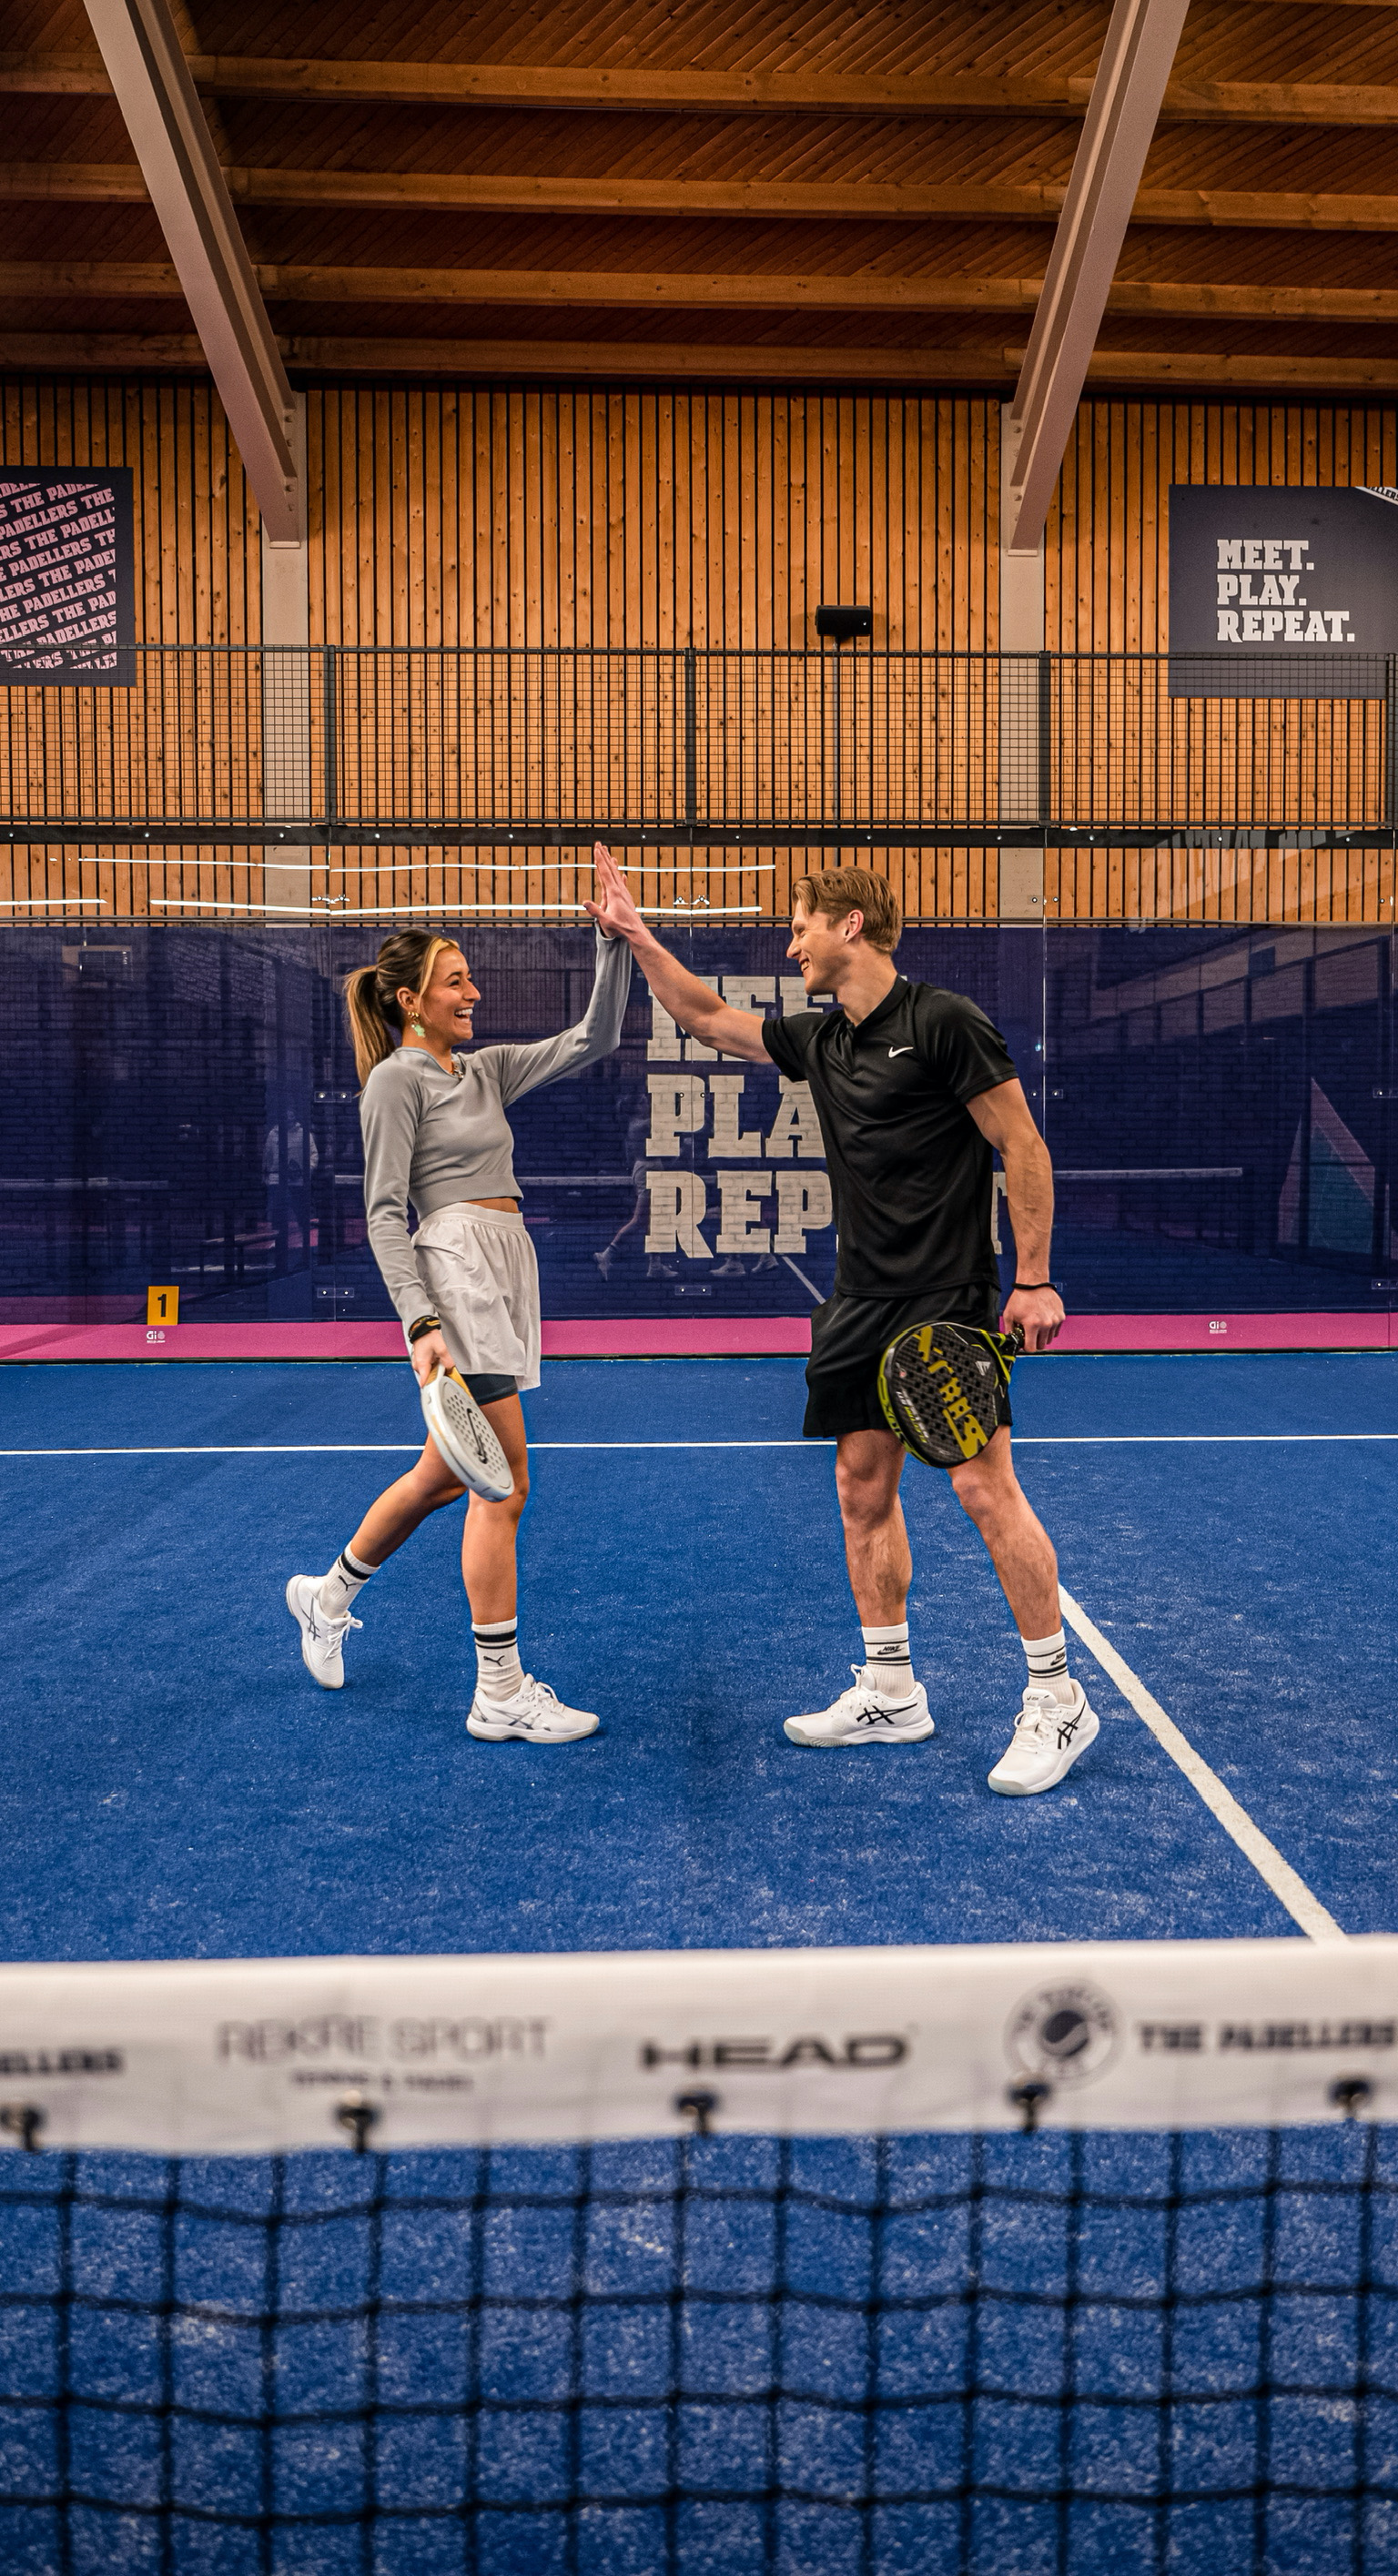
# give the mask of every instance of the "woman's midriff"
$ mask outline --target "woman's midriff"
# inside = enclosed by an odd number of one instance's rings
[[[493,1197],[469,1200],[461,1203],[512,1213],[516,1212],[520,1204],[517,1198]]]

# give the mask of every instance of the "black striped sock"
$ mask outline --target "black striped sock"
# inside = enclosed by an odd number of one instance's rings
[[[512,1618],[503,1622],[474,1624],[472,1631],[477,1653],[477,1686],[479,1694],[488,1699],[498,1700],[512,1698],[522,1685],[523,1677],[517,1642],[517,1621]]]
[[[894,1625],[861,1628],[865,1652],[864,1677],[867,1685],[885,1699],[895,1701],[907,1698],[914,1688],[908,1625],[904,1622]]]
[[[1061,1627],[1054,1635],[1040,1639],[1022,1639],[1032,1686],[1052,1691],[1057,1698],[1066,1702],[1073,1698],[1073,1687],[1068,1671],[1065,1630]]]
[[[347,1615],[362,1588],[376,1568],[362,1563],[346,1547],[321,1582],[317,1596],[317,1606],[327,1619],[338,1619]]]

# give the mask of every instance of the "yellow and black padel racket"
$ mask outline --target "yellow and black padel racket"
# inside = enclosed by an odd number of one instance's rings
[[[974,1458],[1010,1418],[1008,1395],[1012,1367],[1023,1347],[1023,1334],[1017,1326],[1008,1333],[931,1320],[904,1329],[884,1351],[879,1372],[880,1399],[888,1424],[912,1455],[936,1468],[953,1468]]]

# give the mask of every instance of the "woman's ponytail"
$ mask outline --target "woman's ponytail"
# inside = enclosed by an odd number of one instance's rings
[[[366,965],[352,971],[345,979],[344,990],[349,1030],[353,1046],[357,1077],[362,1088],[373,1068],[393,1051],[390,1029],[377,993],[377,967]]]
[[[439,951],[457,947],[455,939],[428,930],[405,930],[385,940],[374,963],[352,970],[342,985],[359,1084],[363,1086],[374,1068],[394,1051],[392,1032],[402,1030],[402,1013],[396,996],[402,987],[420,995],[431,978]]]

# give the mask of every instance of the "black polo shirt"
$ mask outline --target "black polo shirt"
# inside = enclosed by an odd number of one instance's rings
[[[1004,1040],[985,1014],[965,996],[899,977],[874,1012],[854,1026],[843,1010],[803,1012],[764,1022],[764,1043],[779,1070],[810,1085],[824,1141],[838,1230],[835,1296],[895,1300],[967,1285],[998,1286],[992,1239],[992,1151],[964,1104],[1017,1074]]]

